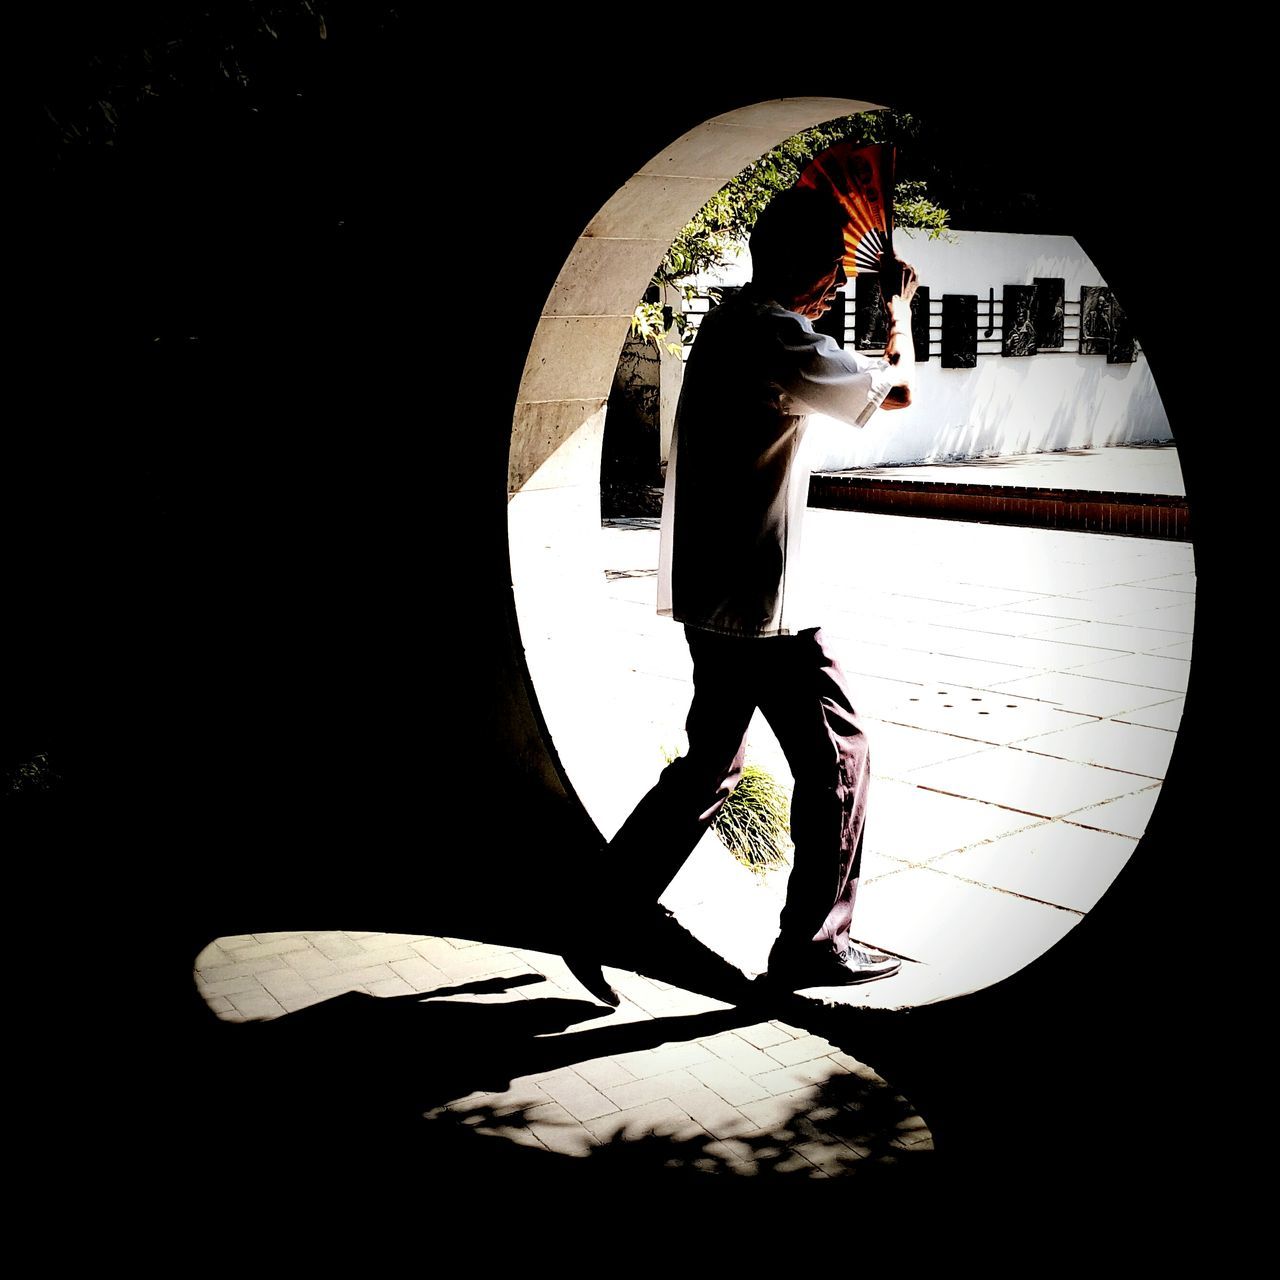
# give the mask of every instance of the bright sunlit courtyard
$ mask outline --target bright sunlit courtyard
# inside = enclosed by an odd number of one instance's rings
[[[1133,851],[1155,806],[1176,738],[1190,666],[1195,581],[1191,545],[1183,542],[810,509],[804,551],[825,603],[826,632],[847,673],[870,743],[874,779],[854,935],[905,960],[895,980],[842,991],[845,1002],[898,1006],[922,1003],[981,988],[1015,972],[1053,945],[1093,907]],[[682,629],[654,612],[657,520],[618,521],[601,530],[599,547],[574,554],[600,556],[596,599],[571,604],[537,568],[539,557],[558,555],[555,530],[536,531],[532,509],[526,538],[513,538],[513,562],[530,669],[564,768],[604,834],[610,837],[682,740],[692,670]],[[763,970],[785,888],[785,869],[753,874],[708,835],[662,899],[692,933],[749,974]],[[760,715],[752,725],[748,757],[790,785],[786,761]]]

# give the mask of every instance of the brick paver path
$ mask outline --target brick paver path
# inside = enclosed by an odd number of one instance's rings
[[[535,1059],[550,1066],[510,1078],[506,1088],[440,1099],[423,1117],[430,1124],[471,1130],[475,1141],[511,1141],[579,1160],[608,1149],[646,1155],[661,1165],[740,1177],[764,1173],[820,1179],[932,1158],[933,1141],[924,1119],[872,1069],[806,1029],[779,1021],[754,1021],[760,1015],[626,970],[608,970],[624,1001],[612,1014],[602,1009],[557,1033],[534,1037]],[[452,938],[332,931],[245,935],[218,939],[197,958],[196,983],[209,1006],[225,1021],[275,1019],[347,992],[488,1004],[546,1000],[585,1002],[585,994],[557,955]]]

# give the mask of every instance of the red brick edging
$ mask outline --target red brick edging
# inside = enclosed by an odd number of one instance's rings
[[[1185,497],[1173,495],[968,484],[951,482],[876,478],[821,472],[811,477],[808,504],[815,507],[1037,527],[1101,532],[1107,534],[1183,540],[1189,539],[1189,512]]]

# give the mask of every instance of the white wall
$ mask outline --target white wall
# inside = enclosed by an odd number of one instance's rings
[[[1078,355],[1070,305],[1065,350],[1016,359],[999,356],[999,325],[1003,284],[1031,283],[1034,277],[1064,277],[1068,304],[1079,299],[1080,286],[1106,283],[1073,237],[954,231],[954,242],[930,241],[925,232],[896,231],[896,251],[917,268],[921,283],[930,286],[935,354],[917,369],[914,404],[908,409],[877,414],[861,432],[822,418],[811,420],[808,464],[815,469],[838,469],[1172,440],[1169,423],[1144,355],[1133,364],[1108,365],[1105,356]],[[978,363],[973,370],[942,369],[938,356],[943,293],[969,293],[978,295]],[[740,283],[750,277],[749,255],[744,253],[719,276],[722,283]],[[997,327],[991,340],[984,340],[989,288],[995,288]]]

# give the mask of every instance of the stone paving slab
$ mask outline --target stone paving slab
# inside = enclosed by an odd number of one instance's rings
[[[1138,839],[1144,833],[1159,797],[1160,787],[1153,786],[1132,795],[1072,812],[1066,817],[1071,823],[1100,831],[1129,836]]]
[[[868,717],[861,721],[875,760],[875,776],[902,781],[914,770],[957,758],[982,750],[985,744],[956,734],[931,732]]]
[[[1122,642],[1122,638],[1114,633],[1101,633],[1093,640],[1086,635],[1078,640],[1067,635],[1068,628],[1088,625],[1038,613],[1032,611],[1033,601],[1026,604],[998,609],[975,610],[953,614],[942,624],[954,630],[966,630],[994,636],[1023,637],[1039,637],[1067,643],[1075,642],[1113,652],[1130,651]]]
[[[1081,919],[1081,913],[1007,892],[996,892],[932,866],[911,868],[870,886],[858,904],[857,929],[860,937],[887,950],[908,954],[954,982],[958,989],[977,990],[1019,970],[1063,936]],[[897,980],[879,984],[889,989]]]
[[[1055,672],[1002,682],[993,691],[1019,697],[1042,700],[1063,710],[1101,718],[1112,718],[1130,715],[1154,704],[1168,700],[1169,690],[1086,676],[1075,672]]]
[[[1145,653],[1140,655],[1124,655],[1083,664],[1073,670],[1080,675],[1129,683],[1146,687],[1162,689],[1181,694],[1186,692],[1189,676],[1189,660],[1164,656],[1154,653]]]
[[[1142,775],[1158,780],[1165,776],[1176,738],[1173,731],[1107,720],[1052,731],[1023,740],[1019,745],[1023,750]]]
[[[1088,622],[1041,619],[1039,621],[1049,623],[1054,629],[1037,633],[1044,637],[1066,643],[1071,643],[1100,648],[1113,652],[1140,653],[1153,651],[1165,647],[1171,643],[1184,642],[1179,634],[1171,634],[1167,629],[1143,628],[1126,621],[1113,622],[1093,621]]]
[[[1060,822],[1047,822],[961,852],[947,854],[929,864],[932,869],[1045,903],[1060,904],[1084,913],[1092,909],[1128,859],[1137,843],[1132,837],[1109,836]]]
[[[1074,810],[1137,792],[1149,785],[1150,779],[1115,769],[1035,753],[1015,747],[994,747],[972,755],[914,771],[911,776],[917,786],[1049,818],[1061,817]]]
[[[1098,717],[1069,710],[1056,703],[999,691],[943,686],[935,682],[918,688],[880,713],[880,719],[914,730],[927,730],[947,734],[975,744],[1007,745],[1046,733],[1091,722]],[[957,752],[955,758],[972,752]]]
[[[1114,718],[1117,723],[1135,725],[1163,729],[1176,732],[1181,723],[1185,702],[1184,698],[1179,698],[1140,709]]]
[[[916,864],[1012,833],[1041,820],[1030,813],[928,789],[910,782],[900,783],[875,779],[875,809],[869,806],[865,840],[868,848]],[[1129,790],[1136,790],[1141,783],[1135,783]],[[948,773],[941,776],[949,780],[953,775]]]
[[[1124,615],[1120,620],[1130,625],[1165,631],[1171,633],[1171,639],[1180,636],[1190,636],[1194,629],[1194,608],[1188,604],[1169,607],[1155,607]]]

